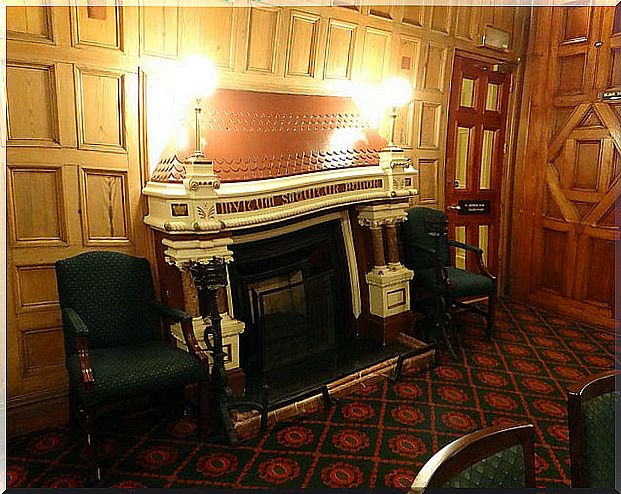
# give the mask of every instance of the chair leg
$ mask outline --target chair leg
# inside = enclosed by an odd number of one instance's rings
[[[493,333],[495,321],[495,316],[496,294],[491,294],[488,299],[488,309],[487,322],[486,335],[488,339],[491,339]]]
[[[83,421],[87,448],[86,451],[87,459],[89,467],[90,483],[97,487],[101,486],[101,468],[99,463],[97,437],[95,430],[95,414],[93,409],[89,407],[82,407],[80,411]]]
[[[447,349],[451,355],[452,359],[456,361],[458,360],[458,356],[451,342],[449,337],[448,328],[450,324],[448,317],[443,317],[441,321],[438,326],[439,326],[440,334]]]
[[[198,383],[198,424],[201,442],[206,442],[209,436],[210,422],[210,403],[212,396],[210,382],[208,380]]]

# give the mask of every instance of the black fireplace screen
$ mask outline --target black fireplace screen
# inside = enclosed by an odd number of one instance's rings
[[[241,363],[247,374],[261,374],[269,382],[269,376],[294,371],[295,368],[334,352],[345,340],[347,320],[345,311],[351,311],[349,288],[343,277],[345,269],[344,245],[339,223],[331,222],[302,230],[294,233],[235,247],[234,254],[235,261],[231,266],[231,283],[235,308],[235,317],[246,322],[246,328],[241,338]]]

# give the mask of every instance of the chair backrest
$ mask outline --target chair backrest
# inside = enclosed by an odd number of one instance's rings
[[[55,262],[60,308],[72,308],[81,318],[89,329],[89,348],[113,347],[159,339],[161,336],[158,312],[145,302],[154,298],[154,290],[150,267],[146,259],[138,258],[116,252],[100,251],[93,251]],[[66,355],[75,353],[75,342],[71,331],[64,330]]]
[[[440,257],[444,266],[451,266],[451,259],[448,242],[447,230],[448,224],[446,215],[443,211],[425,207],[414,207],[407,212],[408,220],[401,225],[401,232],[405,253],[405,262],[407,267],[414,270],[435,267],[435,261],[432,255],[412,247],[418,246],[436,251]]]
[[[584,379],[568,389],[568,416],[572,487],[605,488],[614,488],[615,460],[615,405],[618,404],[621,392],[615,390],[615,379],[621,379],[621,372],[612,370]]]
[[[428,487],[485,488],[528,488],[535,487],[534,467],[534,427],[531,423],[507,427],[490,427],[479,430],[457,439],[438,451],[420,470],[410,489],[410,493],[421,493]]]

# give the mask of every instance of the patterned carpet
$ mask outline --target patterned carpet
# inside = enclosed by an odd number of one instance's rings
[[[233,448],[224,444],[198,444],[195,419],[180,406],[134,414],[100,423],[108,459],[103,465],[104,487],[219,487],[223,488],[308,487],[408,487],[423,463],[438,449],[459,436],[485,426],[529,421],[536,426],[536,483],[542,487],[561,487],[569,485],[569,457],[566,415],[566,388],[577,379],[614,367],[614,331],[584,325],[518,304],[500,303],[498,311],[496,336],[491,343],[484,339],[482,322],[475,317],[465,320],[458,363],[444,356],[436,368],[403,377],[397,384],[385,381],[369,386],[326,410],[277,425]],[[9,487],[84,487],[86,474],[80,431],[62,427],[10,438],[7,445],[7,481]]]

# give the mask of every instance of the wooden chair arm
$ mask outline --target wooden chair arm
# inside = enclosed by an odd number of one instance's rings
[[[90,392],[93,391],[95,384],[90,358],[90,353],[87,336],[84,334],[80,334],[75,337],[75,341],[77,352],[77,356],[83,385],[86,392]]]
[[[457,241],[453,240],[448,241],[449,246],[456,248],[461,248],[468,251],[472,252],[476,254],[477,265],[481,273],[488,278],[495,282],[496,278],[487,268],[483,260],[483,249],[472,245]]]
[[[192,318],[188,319],[181,320],[181,326],[183,335],[187,346],[190,352],[199,358],[204,365],[208,367],[209,365],[208,355],[209,355],[207,351],[200,347],[193,328],[192,322]],[[208,340],[206,337],[206,343],[209,348],[209,344],[210,345]]]

